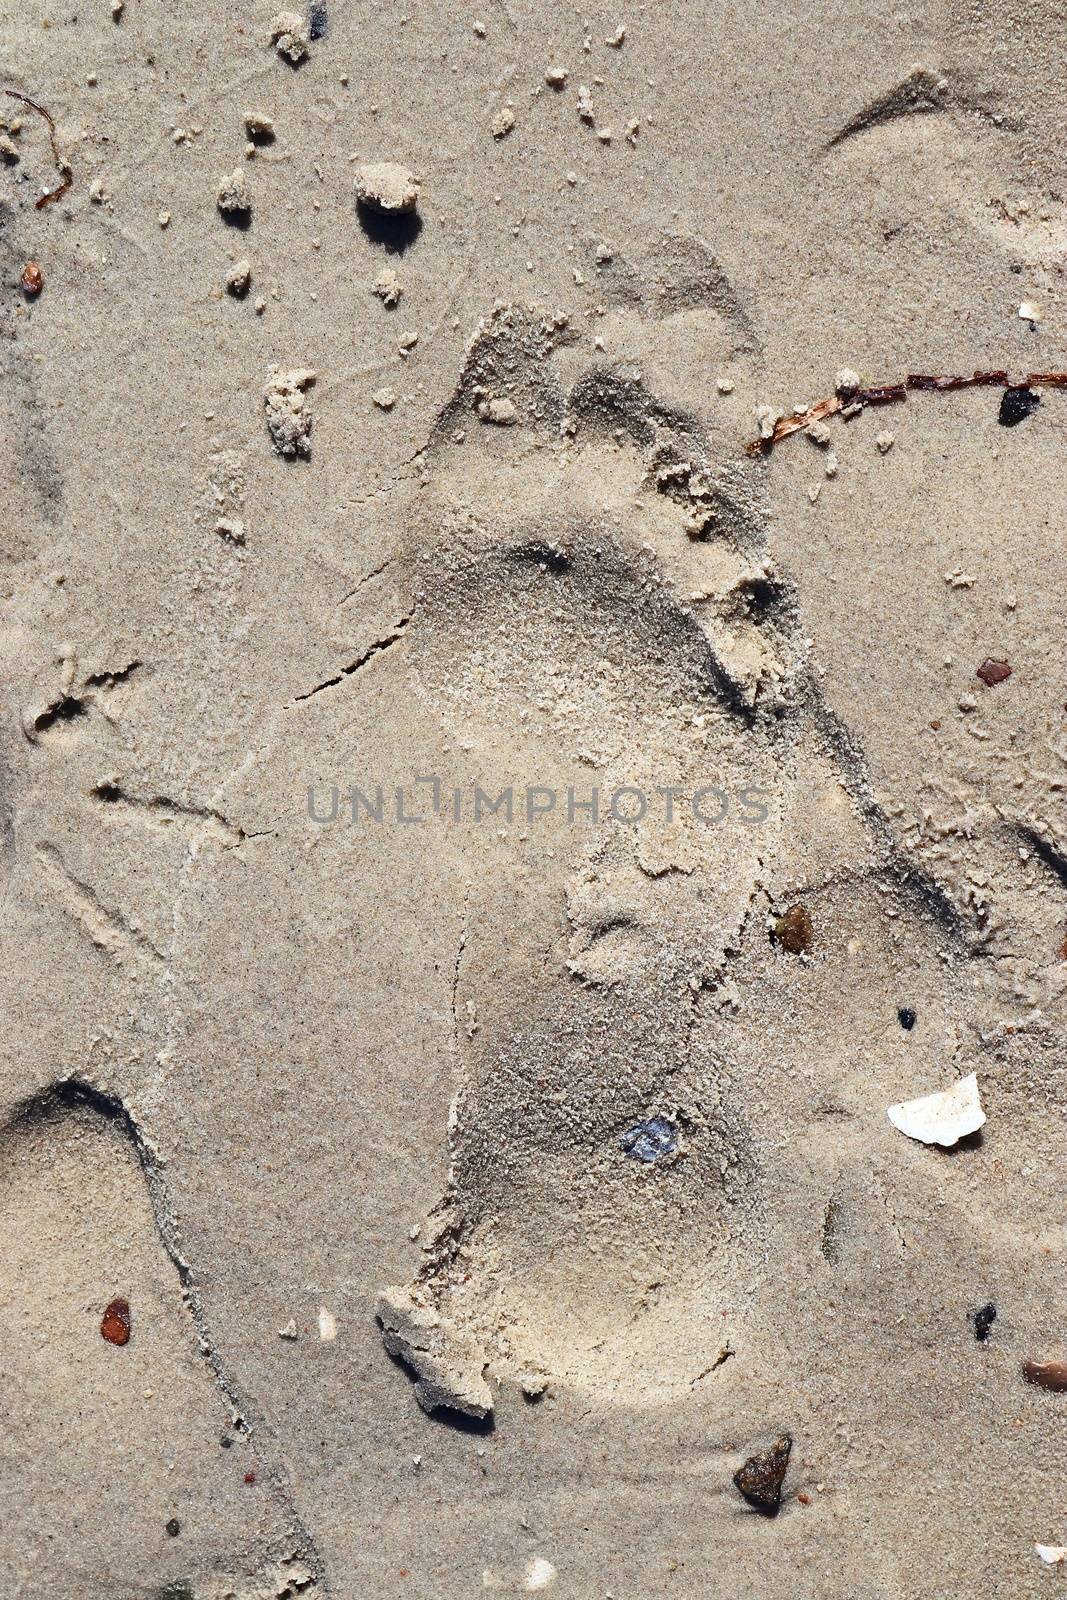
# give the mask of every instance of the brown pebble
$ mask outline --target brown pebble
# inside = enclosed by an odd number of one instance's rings
[[[1067,1392],[1067,1361],[1050,1360],[1037,1362],[1025,1359],[1022,1364],[1023,1374],[1027,1381],[1052,1392]]]
[[[1005,661],[992,658],[986,658],[977,669],[977,675],[988,687],[992,687],[1004,681],[1011,676],[1012,670],[1009,664]]]
[[[752,1455],[734,1475],[733,1482],[745,1499],[757,1509],[770,1516],[776,1515],[780,1507],[782,1488],[793,1443],[790,1435],[783,1433],[770,1448]]]
[[[798,1502],[806,1506],[810,1504],[810,1498],[808,1494],[802,1491],[798,1492],[796,1497]]]
[[[796,905],[790,908],[776,921],[774,928],[775,939],[788,953],[797,954],[806,953],[811,947],[813,939],[813,925],[809,914],[803,906]]]
[[[42,290],[44,281],[41,267],[36,261],[30,260],[25,265],[21,277],[21,287],[24,294],[31,298],[36,297]]]
[[[104,1339],[115,1345],[122,1346],[129,1341],[131,1329],[131,1319],[129,1301],[123,1297],[116,1297],[107,1306],[103,1314],[100,1331]]]

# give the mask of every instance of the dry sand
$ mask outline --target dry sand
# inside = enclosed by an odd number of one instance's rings
[[[1038,406],[989,385],[849,406],[849,386],[996,369],[1018,379],[1067,367],[1062,14],[989,0],[877,13],[852,3],[798,7],[322,4],[295,12],[100,0],[75,12],[2,3],[0,19],[0,411],[3,429],[3,1070],[0,1081],[0,1592],[24,1600],[449,1600],[543,1592],[563,1600],[1027,1600],[1064,1591],[1067,1415],[1065,1241],[1067,859],[1063,514],[1067,392],[1045,383]],[[975,1075],[986,1124],[945,1149],[908,1138],[886,1110]],[[846,407],[754,454],[778,416],[832,396],[843,368]]]

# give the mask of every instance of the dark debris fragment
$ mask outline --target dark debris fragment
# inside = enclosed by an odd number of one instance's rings
[[[656,1116],[639,1123],[625,1132],[620,1138],[619,1143],[623,1151],[632,1158],[647,1163],[652,1163],[676,1152],[678,1145],[678,1130],[675,1123],[663,1116]]]
[[[733,1483],[745,1499],[756,1509],[768,1516],[775,1516],[780,1508],[782,1490],[793,1442],[790,1435],[784,1433],[766,1450],[752,1454],[734,1475]]]
[[[1041,396],[1027,386],[1021,385],[1006,388],[1003,394],[997,419],[1001,426],[1014,427],[1030,416],[1041,404]]]
[[[914,1028],[917,1018],[914,1009],[907,1007],[902,1007],[898,1009],[897,1015],[900,1025],[906,1032],[910,1032]]]
[[[791,954],[807,953],[811,948],[814,930],[811,918],[804,906],[796,905],[787,910],[774,924],[774,935],[776,942]]]
[[[975,1310],[971,1315],[971,1320],[976,1340],[983,1343],[988,1339],[993,1324],[997,1315],[997,1309],[994,1303],[990,1302]]]

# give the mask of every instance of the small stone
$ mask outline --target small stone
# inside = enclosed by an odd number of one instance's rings
[[[884,455],[891,449],[895,441],[895,436],[891,431],[883,430],[877,435],[875,440],[876,446],[880,453]]]
[[[100,1327],[102,1337],[108,1342],[117,1346],[123,1346],[128,1343],[131,1333],[131,1315],[129,1302],[126,1298],[119,1296],[111,1300],[104,1311]]]
[[[809,500],[813,505],[818,501],[821,491],[821,484],[809,485],[807,492]]]
[[[858,373],[851,369],[842,367],[835,375],[835,393],[844,399],[854,394],[861,388],[861,379]]]
[[[177,1537],[180,1533],[181,1529],[179,1520],[172,1517],[165,1525],[165,1531],[169,1537]]]
[[[620,1136],[619,1144],[624,1153],[636,1160],[649,1164],[675,1153],[678,1147],[678,1129],[674,1122],[663,1116],[656,1116],[638,1123]]]
[[[725,377],[719,377],[716,383],[717,390],[720,394],[725,395],[732,393],[735,387],[733,380]]]
[[[217,195],[217,207],[224,216],[247,217],[251,211],[251,200],[244,172],[239,168],[220,179]]]
[[[417,345],[419,336],[417,332],[413,331],[408,331],[401,335],[398,341],[398,350],[401,356],[407,356]]]
[[[26,262],[22,272],[20,282],[23,293],[29,298],[34,298],[41,293],[44,281],[41,267],[36,261],[32,260]]]
[[[829,451],[827,455],[824,467],[825,475],[828,479],[834,479],[839,469],[839,461],[835,451]]]
[[[309,54],[309,32],[304,20],[297,12],[285,11],[276,15],[270,26],[270,41],[275,47],[279,55],[287,59],[295,65],[304,60]]]
[[[503,139],[513,128],[515,124],[515,114],[513,108],[509,106],[504,106],[499,109],[493,118],[491,125],[492,137],[497,140]]]
[[[317,373],[311,368],[284,370],[272,365],[263,395],[268,430],[274,451],[284,457],[309,456],[312,419],[306,401],[305,390],[316,381]]]
[[[810,950],[813,940],[813,925],[808,911],[803,906],[797,905],[790,908],[776,920],[774,927],[774,935],[776,942],[789,953],[797,955],[806,953]]]
[[[976,1309],[971,1315],[971,1319],[976,1340],[984,1343],[988,1338],[994,1321],[997,1315],[997,1309],[994,1303],[990,1302]]]
[[[557,65],[549,68],[545,74],[545,82],[554,89],[560,90],[565,86],[568,76],[568,69]]]
[[[109,198],[102,178],[98,176],[92,179],[88,187],[88,193],[91,204],[103,205]]]
[[[594,120],[594,114],[590,92],[587,86],[583,84],[578,86],[577,95],[577,108],[579,119],[588,124],[592,124]]]
[[[1027,321],[1032,325],[1042,320],[1044,315],[1043,310],[1035,303],[1027,301],[1020,304],[1017,313],[1019,318]]]
[[[169,226],[171,219],[171,214],[166,211],[160,211],[157,218],[159,227],[164,230]]]
[[[616,49],[621,48],[626,36],[626,29],[625,25],[619,25],[613,33],[605,39],[605,43],[608,47]]]
[[[1067,1362],[1060,1360],[1033,1361],[1029,1359],[1022,1362],[1022,1372],[1026,1381],[1051,1392],[1067,1392]]]
[[[396,273],[392,268],[386,267],[380,271],[373,284],[373,292],[387,308],[392,308],[397,305],[404,291],[397,277]]]
[[[804,434],[812,444],[819,448],[828,448],[831,441],[831,432],[825,423],[817,421],[808,426]]]
[[[375,392],[372,397],[374,404],[380,409],[387,412],[393,409],[396,403],[396,394],[389,386]]]
[[[733,1482],[742,1495],[753,1507],[769,1516],[776,1515],[780,1507],[782,1489],[792,1447],[792,1437],[784,1433],[769,1449],[751,1455],[734,1475]]]
[[[297,1340],[299,1336],[297,1326],[295,1319],[290,1319],[288,1323],[278,1330],[278,1336],[283,1339],[291,1341]]]
[[[1012,670],[1009,664],[1005,661],[992,658],[987,658],[978,666],[976,676],[988,687],[992,687],[1003,682],[1011,676]]]
[[[487,35],[487,27],[483,21],[478,20],[473,23],[472,28],[476,36],[484,39]]]
[[[363,165],[358,170],[355,181],[355,190],[358,203],[386,215],[398,215],[414,211],[419,200],[420,180],[405,167],[398,163],[388,161]]]
[[[111,13],[113,20],[118,21],[121,17],[125,8],[125,0],[112,0],[111,7]]]
[[[534,1401],[542,1397],[546,1391],[548,1384],[547,1376],[540,1374],[526,1373],[520,1380],[520,1385],[523,1395],[527,1400]]]
[[[10,136],[5,132],[0,131],[0,156],[6,164],[12,165],[20,161],[21,155],[18,147]]]
[[[252,270],[250,262],[246,259],[242,259],[232,266],[226,280],[227,291],[236,298],[242,298],[248,293],[252,279]]]
[[[897,1016],[900,1025],[906,1032],[910,1032],[914,1027],[916,1022],[916,1013],[911,1007],[903,1007],[898,1010]]]

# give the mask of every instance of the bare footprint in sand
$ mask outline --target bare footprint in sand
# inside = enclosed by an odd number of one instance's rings
[[[242,1400],[212,1345],[194,1292],[184,1280],[161,1172],[118,1102],[69,1083],[20,1106],[0,1133],[0,1257],[5,1261],[0,1307],[4,1353],[0,1482],[8,1551],[15,1553],[5,1592],[38,1600],[58,1600],[87,1586],[103,1600],[123,1600],[133,1592],[157,1600],[280,1600],[317,1591],[317,1573],[283,1483],[250,1434]]]
[[[384,1292],[378,1307],[387,1347],[414,1370],[420,1401],[483,1417],[493,1404],[486,1376],[517,1378],[534,1394],[549,1377],[649,1404],[686,1391],[746,1338],[758,1345],[762,1313],[777,1294],[785,1214],[821,1193],[813,1241],[845,1167],[834,1119],[878,1103],[893,1078],[892,1005],[841,1009],[812,1061],[809,1040],[829,1011],[798,1012],[783,996],[805,961],[773,941],[773,919],[800,895],[821,925],[854,907],[857,937],[821,975],[824,986],[874,984],[910,951],[912,992],[922,991],[925,1025],[963,1056],[969,1047],[939,949],[962,952],[961,925],[939,892],[904,866],[865,792],[862,761],[822,705],[793,619],[790,586],[764,557],[758,489],[745,470],[716,456],[692,419],[658,403],[626,370],[576,374],[565,387],[566,332],[528,313],[505,310],[484,327],[433,446],[429,491],[415,540],[420,617],[404,641],[409,680],[428,713],[461,730],[468,767],[496,799],[511,779],[515,809],[504,828],[469,828],[467,908],[454,979],[456,1093],[449,1130],[450,1180],[413,1282]],[[522,790],[532,782],[559,796],[548,814],[522,812]],[[787,1105],[809,1131],[802,1157],[788,1147]],[[494,428],[492,402],[507,395],[518,424]],[[856,1059],[880,1047],[883,1088]]]

